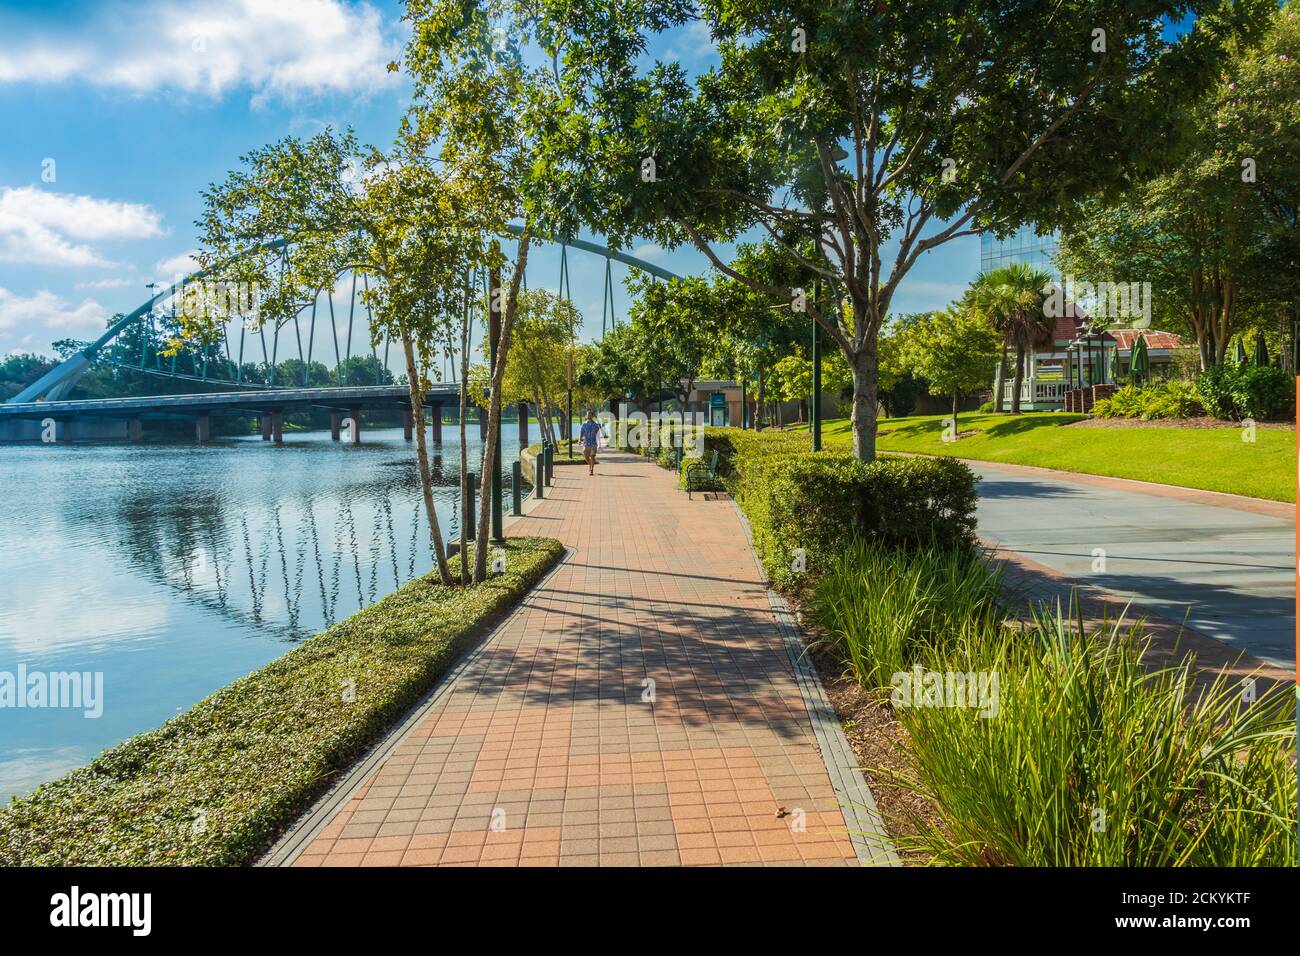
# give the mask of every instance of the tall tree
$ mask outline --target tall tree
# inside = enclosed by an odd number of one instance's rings
[[[1300,4],[1293,2],[1260,13],[1261,41],[1234,44],[1220,81],[1189,112],[1182,152],[1156,175],[1128,189],[1095,198],[1082,216],[1062,231],[1062,260],[1066,268],[1084,278],[1147,281],[1153,284],[1154,311],[1163,328],[1190,332],[1197,344],[1202,369],[1225,362],[1232,339],[1268,314],[1300,313],[1300,230],[1296,215],[1300,200],[1300,26]]]
[[[969,288],[962,307],[973,312],[1000,334],[1003,343],[999,358],[1005,354],[1005,344],[1010,343],[1016,349],[1011,414],[1019,414],[1021,409],[1021,391],[1025,375],[1026,357],[1032,353],[1035,342],[1045,335],[1050,335],[1054,325],[1053,317],[1044,314],[1044,306],[1052,281],[1051,275],[1022,262],[980,273]]]
[[[842,349],[854,377],[853,448],[859,459],[874,458],[878,377],[877,335],[900,283],[925,252],[980,230],[1006,234],[1031,219],[1050,224],[1066,220],[1084,197],[1146,175],[1172,140],[1181,107],[1213,82],[1230,40],[1253,32],[1272,0],[1062,0],[1016,4],[1013,15],[1002,0],[892,0],[886,3],[827,3],[823,0],[633,0],[600,6],[582,0],[549,0],[544,7],[557,32],[548,50],[570,109],[547,142],[587,223],[619,239],[646,234],[662,245],[694,244],[719,269],[777,303],[793,304],[819,320],[829,340]],[[809,301],[807,290],[748,279],[722,259],[717,246],[751,230],[762,230],[789,258],[827,284],[825,304]],[[650,60],[647,44],[655,32],[700,20],[720,49],[720,65],[694,77],[678,64]],[[1178,37],[1166,36],[1167,21],[1193,23]]]
[[[433,169],[426,140],[407,127],[388,153],[360,145],[352,132],[326,129],[307,141],[289,137],[242,157],[243,167],[204,192],[205,206],[199,225],[202,247],[197,258],[209,281],[235,284],[241,299],[256,300],[256,323],[277,326],[292,318],[349,270],[362,270],[376,279],[361,294],[370,311],[372,343],[388,338],[401,342],[416,430],[417,462],[423,499],[441,581],[452,583],[432,491],[432,481],[424,428],[424,398],[445,327],[455,313],[461,274],[477,237],[477,229],[460,214],[468,185],[464,179]],[[179,316],[181,331],[174,347],[211,341],[227,317],[204,309],[189,309],[183,300]],[[282,239],[291,244],[285,252],[276,243]]]
[[[539,137],[559,114],[554,86],[547,82],[548,73],[525,62],[522,46],[533,27],[527,11],[508,0],[408,0],[406,18],[414,28],[402,64],[414,82],[413,106],[403,124],[438,146],[443,167],[474,184],[458,213],[475,221],[489,242],[480,261],[491,277],[486,304],[490,328],[498,329],[495,362],[488,372],[488,426],[482,466],[482,488],[473,574],[476,583],[486,578],[492,481],[496,468],[502,389],[531,241],[549,227],[560,235],[572,233],[575,223],[563,198],[550,188],[545,160],[538,153]],[[523,223],[512,257],[507,240],[513,223]]]
[[[942,311],[918,314],[901,320],[900,345],[904,363],[918,376],[929,381],[932,394],[951,396],[953,439],[960,435],[957,425],[959,405],[963,396],[986,386],[993,371],[1002,337],[983,317],[968,309],[955,307]]]

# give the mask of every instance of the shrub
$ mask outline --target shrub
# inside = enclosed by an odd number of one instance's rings
[[[658,448],[651,451],[656,462],[661,467],[669,470],[676,468],[676,458],[678,449],[669,445],[662,445]]]
[[[236,865],[250,863],[299,813],[425,693],[455,660],[555,564],[564,546],[547,537],[509,540],[507,571],[475,586],[447,588],[428,574],[308,640],[275,661],[220,690],[155,730],[126,740],[83,767],[0,810],[0,865]],[[355,681],[355,701],[343,701],[341,681]],[[196,832],[192,823],[200,809],[206,813],[206,827]]]
[[[1103,418],[1140,418],[1146,420],[1193,417],[1204,413],[1195,383],[1180,379],[1173,379],[1144,387],[1126,385],[1115,392],[1111,397],[1098,400],[1092,410],[1093,414]]]
[[[978,411],[982,414],[989,414],[994,413],[997,404],[991,400],[985,402],[980,405]]]
[[[969,627],[987,627],[999,621],[1000,572],[973,549],[924,548],[913,552],[884,547],[859,539],[833,558],[812,595],[811,608],[858,681],[868,687],[886,687],[894,673],[911,667],[913,663],[940,659],[944,649],[963,635]]]
[[[1204,411],[1194,382],[1181,379],[1171,379],[1145,390],[1148,394],[1140,417],[1146,420],[1192,417],[1202,415]]]
[[[745,461],[751,461],[776,455],[811,452],[811,436],[806,432],[764,431],[760,432],[735,428],[707,428],[705,432],[704,449],[706,459],[716,450],[719,454],[718,472],[725,479],[730,478]]]
[[[994,716],[986,718],[969,708],[946,706],[896,707],[917,769],[904,785],[927,798],[938,811],[935,821],[920,821],[918,847],[931,853],[935,862],[963,865],[1078,866],[1293,866],[1296,853],[1294,704],[1286,687],[1243,706],[1240,678],[1222,674],[1205,687],[1191,657],[1169,668],[1147,662],[1140,627],[1115,624],[1090,633],[1058,611],[1037,613],[1026,633],[988,629],[983,640],[968,641],[968,655],[935,670],[997,674]]]
[[[1294,396],[1292,380],[1283,370],[1267,366],[1225,364],[1212,367],[1201,372],[1195,383],[1202,403],[1210,415],[1223,420],[1240,420],[1246,418],[1266,420],[1288,417],[1293,411]]]
[[[819,574],[852,537],[860,534],[873,543],[894,547],[940,546],[948,548],[967,547],[974,541],[975,477],[968,467],[952,459],[901,458],[877,460],[868,465],[842,453],[743,455],[733,486],[750,524],[756,549],[770,578],[780,587],[799,586],[805,573]]]

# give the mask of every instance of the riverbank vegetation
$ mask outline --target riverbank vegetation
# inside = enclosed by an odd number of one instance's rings
[[[156,730],[128,739],[81,768],[0,809],[0,865],[239,865],[252,863],[307,806],[344,772],[559,561],[564,548],[552,538],[516,538],[505,545],[505,571],[475,585],[446,587],[430,573],[305,642],[274,662],[220,690]]]

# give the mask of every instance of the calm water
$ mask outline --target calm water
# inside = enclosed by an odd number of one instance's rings
[[[293,433],[279,449],[255,437],[218,441],[209,446],[0,445],[0,675],[47,671],[103,673],[102,716],[91,718],[80,709],[0,707],[0,801],[61,775],[128,736],[155,727],[216,689],[278,657],[295,643],[384,596],[433,565],[430,535],[422,513],[413,448],[397,429],[371,429],[360,446],[330,442],[328,432]],[[444,425],[445,444],[435,462],[436,499],[444,536],[457,536],[459,447],[454,428]],[[503,430],[506,511],[510,501],[509,464],[519,456],[516,429],[509,422]],[[472,469],[480,462],[481,444],[473,427],[468,445]]]

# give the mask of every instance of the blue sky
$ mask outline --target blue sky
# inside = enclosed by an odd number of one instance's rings
[[[7,0],[0,12],[0,127],[6,131],[0,154],[0,355],[28,350],[47,354],[56,338],[94,338],[112,313],[131,310],[147,298],[145,283],[185,271],[204,188],[237,165],[241,152],[287,135],[309,135],[327,124],[354,126],[363,140],[386,146],[406,105],[406,84],[383,69],[404,41],[400,4],[389,0],[140,0],[128,3]],[[920,261],[901,288],[893,306],[901,312],[945,306],[978,270],[978,240],[969,237],[939,248]],[[599,334],[604,261],[584,254],[569,257],[574,300],[585,313],[589,337]],[[702,29],[690,27],[656,39],[652,54],[698,70],[709,63],[713,49]],[[665,251],[645,243],[631,250],[681,274],[705,274],[708,265],[694,249]],[[528,284],[555,288],[558,284],[559,252],[546,248],[535,253]],[[615,266],[617,313],[626,316],[625,269]]]

